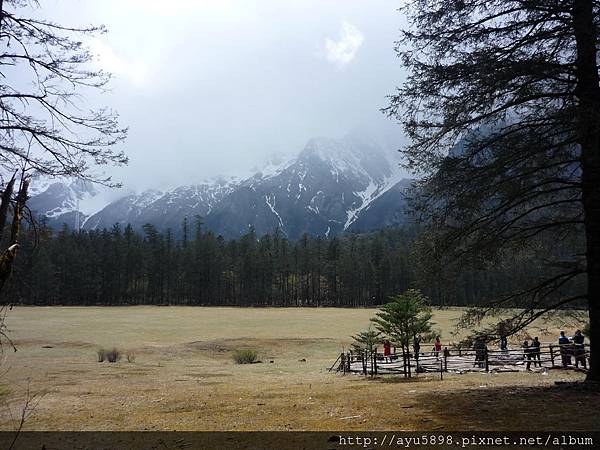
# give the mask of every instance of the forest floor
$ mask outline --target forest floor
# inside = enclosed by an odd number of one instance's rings
[[[35,408],[25,423],[24,430],[417,430],[421,431],[460,430],[528,430],[535,424],[535,430],[597,430],[600,413],[600,394],[556,385],[555,381],[582,381],[585,374],[557,369],[544,373],[446,374],[441,382],[438,374],[421,374],[412,380],[390,377],[370,379],[357,375],[341,375],[327,371],[342,349],[349,347],[350,335],[366,329],[376,310],[319,308],[287,309],[166,307],[16,307],[6,319],[18,352],[5,348],[0,395],[0,430],[14,430],[28,394],[34,397]],[[445,342],[457,339],[449,334],[460,313],[459,309],[436,310],[434,318]],[[261,363],[248,365],[235,365],[231,352],[241,348],[257,349]],[[123,358],[115,364],[96,361],[97,349],[114,347],[123,352]],[[539,323],[530,333],[554,340],[558,328]],[[128,363],[127,353],[135,359]]]

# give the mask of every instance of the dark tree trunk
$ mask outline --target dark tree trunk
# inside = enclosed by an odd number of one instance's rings
[[[7,184],[7,185],[1,197],[0,208],[0,242],[2,239],[6,223],[8,217],[8,213],[11,201],[14,188],[15,180],[14,175]]]
[[[12,265],[18,249],[18,241],[20,229],[20,224],[27,199],[27,195],[29,184],[29,178],[23,178],[15,201],[10,236],[8,242],[9,247],[0,255],[0,292],[1,292],[12,271]],[[10,203],[10,194],[13,188],[14,178],[9,183],[4,193],[0,207],[0,222],[4,222],[6,213],[6,202]],[[4,228],[4,223],[2,223],[2,228]]]
[[[585,218],[586,249],[589,316],[590,320],[590,340],[597,346],[600,341],[600,89],[597,65],[596,30],[593,20],[593,0],[575,0],[573,4],[572,17],[577,50],[576,72],[577,80],[576,94],[578,101],[578,131],[581,148],[582,180],[582,196]],[[590,366],[586,381],[600,382],[600,353],[596,352],[590,356]]]

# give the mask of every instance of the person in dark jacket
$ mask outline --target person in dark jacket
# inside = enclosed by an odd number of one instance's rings
[[[416,336],[415,335],[413,342],[413,347],[416,359],[418,357],[420,353],[420,347],[421,339],[422,339],[420,335]]]
[[[541,344],[538,338],[539,337],[534,337],[534,340],[532,341],[531,348],[532,357],[534,361],[534,367],[539,366],[537,367],[541,367]]]
[[[500,350],[504,352],[506,352],[508,349],[508,343],[506,335],[502,335],[500,339]]]
[[[577,369],[581,361],[583,368],[587,368],[586,360],[585,355],[585,349],[584,342],[585,338],[581,331],[582,330],[577,330],[575,334],[572,338],[573,342],[575,361],[575,365]]]
[[[418,373],[422,371],[421,367],[419,363],[420,349],[420,344],[422,339],[420,335],[418,335],[414,337],[413,342],[414,355],[415,359],[417,374]]]
[[[564,368],[571,364],[570,349],[571,351],[571,343],[568,337],[565,336],[565,332],[561,330],[560,335],[558,342],[560,347],[561,362]]]
[[[474,366],[482,368],[486,367],[486,362],[488,351],[487,345],[485,339],[481,338],[477,338],[473,344],[473,348],[475,351],[475,361]]]
[[[531,348],[528,341],[527,340],[522,344],[524,359],[527,361],[526,370],[530,371],[531,369],[530,368],[533,354],[532,353],[533,348]]]

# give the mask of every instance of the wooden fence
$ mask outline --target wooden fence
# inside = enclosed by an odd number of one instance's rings
[[[375,350],[371,352],[367,350],[356,352],[351,351],[341,353],[329,370],[347,373],[359,373],[372,376],[382,374],[399,374],[409,378],[414,374],[432,372],[439,372],[442,379],[444,372],[462,373],[467,372],[514,372],[526,370],[536,370],[554,368],[572,368],[580,367],[584,370],[588,368],[590,351],[589,345],[577,345],[571,344],[563,345],[544,343],[538,349],[530,347],[527,351],[523,348],[513,348],[505,350],[498,350],[467,348],[445,348],[439,352],[433,351],[429,352],[409,353],[395,352],[389,355],[385,355]]]

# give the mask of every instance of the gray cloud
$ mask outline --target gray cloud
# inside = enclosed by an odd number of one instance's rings
[[[110,32],[90,41],[90,48],[98,57],[98,64],[116,75],[111,92],[91,99],[113,107],[120,112],[122,123],[131,129],[125,146],[131,160],[127,168],[108,170],[129,189],[162,188],[196,182],[220,173],[250,169],[274,153],[297,153],[312,136],[339,137],[354,129],[364,129],[398,145],[402,138],[402,130],[379,111],[403,76],[393,50],[403,19],[397,11],[401,1],[381,0],[252,0],[175,0],[167,2],[156,0],[106,0],[99,2],[88,0],[55,0],[44,3],[43,13],[69,24],[104,23]]]

